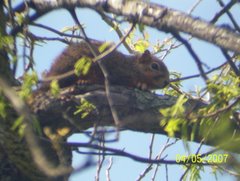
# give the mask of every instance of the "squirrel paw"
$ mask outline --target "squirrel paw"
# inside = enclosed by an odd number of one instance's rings
[[[137,88],[139,88],[139,89],[144,91],[148,90],[148,88],[147,84],[142,82],[138,82],[137,84]]]
[[[68,102],[72,100],[72,96],[68,95],[62,95],[60,98],[61,101]]]
[[[79,79],[77,82],[78,85],[87,85],[91,83],[89,80]]]

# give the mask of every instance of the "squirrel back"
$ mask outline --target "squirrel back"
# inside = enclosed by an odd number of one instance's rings
[[[110,85],[121,85],[130,87],[139,88],[143,90],[147,90],[163,88],[169,83],[169,73],[167,68],[164,63],[154,56],[147,50],[143,54],[135,55],[126,55],[116,50],[115,50],[110,53],[100,60],[106,71]],[[84,42],[70,44],[59,56],[58,56],[52,65],[49,71],[43,76],[47,79],[57,79],[60,87],[63,88],[75,84],[75,83],[104,84],[105,78],[100,67],[99,66],[98,62],[92,62],[89,69],[85,74],[80,74],[78,77],[74,72],[74,67],[77,61],[84,57],[88,58],[93,59],[94,57],[91,51],[88,47],[88,45]],[[103,43],[98,41],[92,41],[91,44],[94,48],[98,49]],[[42,83],[42,87],[49,87],[50,81]],[[108,45],[107,51],[110,47]]]

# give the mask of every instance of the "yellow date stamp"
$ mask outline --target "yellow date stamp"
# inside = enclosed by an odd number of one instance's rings
[[[224,154],[209,154],[205,156],[206,155],[196,154],[186,155],[176,154],[176,162],[178,163],[182,162],[183,163],[202,163],[217,164],[226,163],[229,156],[230,155],[226,153]]]

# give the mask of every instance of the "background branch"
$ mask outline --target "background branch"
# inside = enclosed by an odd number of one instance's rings
[[[187,14],[156,4],[152,3],[148,3],[140,1],[127,1],[122,4],[120,0],[118,4],[113,0],[104,1],[96,0],[90,1],[86,0],[68,1],[47,1],[33,0],[27,5],[34,9],[38,12],[38,15],[33,16],[30,20],[31,21],[49,12],[60,8],[64,8],[71,9],[77,7],[87,7],[96,11],[100,10],[117,15],[125,17],[128,21],[136,23],[136,22],[141,23],[165,32],[183,32],[191,35],[197,38],[201,39],[225,49],[240,53],[240,38],[239,34],[232,32],[232,31],[222,27],[218,27],[200,19],[194,18]]]

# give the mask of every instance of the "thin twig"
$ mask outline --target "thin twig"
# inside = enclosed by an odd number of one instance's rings
[[[225,107],[218,109],[218,110],[211,113],[210,113],[203,115],[198,115],[197,118],[205,118],[212,117],[219,114],[220,113],[226,111],[230,109],[238,103],[240,102],[240,96],[239,96],[237,97],[236,97],[234,101],[230,104]]]
[[[183,38],[178,34],[180,33],[172,32],[171,32],[174,37],[179,41],[183,43],[189,52],[190,54],[194,59],[196,63],[202,78],[206,81],[208,80],[208,78],[205,73],[203,69],[201,61],[197,55],[194,51],[191,46],[188,42],[188,41]]]
[[[176,160],[166,160],[165,158],[159,159],[152,159],[146,158],[132,154],[123,150],[107,147],[105,146],[103,147],[96,144],[83,143],[75,142],[69,142],[65,143],[62,143],[68,146],[75,148],[77,147],[86,148],[90,148],[98,150],[102,150],[106,151],[102,154],[115,155],[116,155],[132,159],[139,162],[151,164],[161,164],[180,165],[184,165],[187,163],[180,161],[181,162],[176,162]],[[201,165],[209,166],[214,165],[210,163],[195,163]],[[97,154],[96,152],[95,154]],[[99,154],[101,154],[100,152]]]
[[[235,30],[238,30],[236,31],[240,32],[240,28],[238,24],[229,10],[233,5],[237,3],[237,0],[233,0],[229,2],[230,3],[225,6],[223,2],[220,0],[218,0],[219,3],[221,7],[224,7],[222,13],[226,13],[234,26]]]
[[[192,14],[192,13],[201,2],[203,0],[197,0],[196,2],[188,12],[188,14]]]
[[[173,79],[169,82],[176,82],[189,79],[196,78],[201,76],[201,74],[194,74],[196,75],[192,75],[184,77]],[[209,74],[219,69],[227,64],[226,62],[222,64],[214,68],[213,68],[210,70],[206,72],[205,73],[205,74]]]
[[[219,4],[223,7],[225,8],[220,9],[222,10],[218,12],[213,18],[210,22],[211,23],[216,23],[220,17],[224,14],[229,11],[229,9],[233,8],[232,7],[236,2],[236,0],[231,0],[228,4],[224,6],[225,5],[218,0]]]
[[[221,50],[228,63],[234,72],[237,76],[240,76],[240,72],[237,67],[234,63],[231,58],[228,54],[226,50],[222,49]]]
[[[106,177],[107,181],[111,181],[110,176],[110,171],[112,167],[113,163],[113,159],[111,156],[109,159],[109,164],[106,170]]]
[[[120,39],[124,36],[122,32],[116,22],[115,22],[106,15],[103,13],[105,12],[99,11],[98,12],[104,21],[109,25],[115,30],[117,34]],[[128,44],[127,45],[126,41],[123,41],[123,44],[128,51],[128,52],[132,54],[136,54],[136,52],[130,48]]]
[[[105,153],[104,155],[105,151],[106,150],[99,150],[98,159],[98,164],[96,172],[95,181],[99,181],[100,179],[100,172],[102,168],[105,158]],[[100,146],[105,147],[104,141],[100,142],[99,144]],[[102,135],[103,137],[105,136],[103,135]],[[102,139],[104,140],[104,138]]]
[[[78,35],[69,34],[61,32],[55,29],[45,25],[37,23],[30,23],[30,25],[45,29],[46,30],[47,30],[56,34],[60,36],[68,37],[73,38],[80,39],[84,39],[82,36]]]

